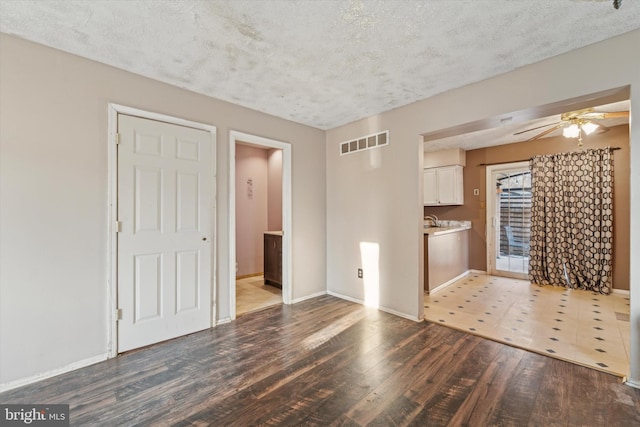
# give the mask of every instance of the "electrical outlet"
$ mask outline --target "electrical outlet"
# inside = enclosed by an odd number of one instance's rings
[[[358,278],[363,278],[363,270],[362,268],[358,268],[357,273]]]

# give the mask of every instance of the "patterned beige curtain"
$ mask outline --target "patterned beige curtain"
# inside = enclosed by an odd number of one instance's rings
[[[605,294],[609,293],[612,268],[613,226],[613,158],[610,148],[534,157],[530,163],[532,174],[532,219],[530,243],[529,281],[541,285],[553,285],[592,290]]]

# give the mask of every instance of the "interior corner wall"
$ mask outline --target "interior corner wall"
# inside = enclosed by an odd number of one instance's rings
[[[412,317],[419,317],[422,310],[421,276],[423,272],[419,249],[422,239],[422,162],[415,157],[422,157],[417,148],[419,135],[509,113],[625,86],[631,87],[630,163],[631,167],[631,210],[630,233],[630,259],[640,259],[640,141],[640,121],[633,118],[640,110],[640,56],[636,54],[640,41],[640,29],[623,35],[530,65],[502,75],[457,89],[328,131],[326,135],[327,189],[327,280],[329,291],[359,299],[364,296],[363,281],[354,274],[361,263],[360,242],[374,242],[379,245],[379,306]],[[630,270],[631,308],[631,370],[629,378],[640,386],[640,263],[632,263]],[[390,145],[380,149],[339,156],[339,143],[386,129],[390,131]]]
[[[221,249],[229,246],[229,131],[236,130],[292,143],[292,249],[293,255],[292,276],[293,298],[297,299],[326,291],[326,203],[325,132],[198,94],[8,35],[0,35],[0,389],[48,376],[107,357],[110,337],[108,242],[108,103],[114,103],[211,125],[217,126],[216,165],[216,303],[218,320],[230,319],[229,286],[236,273],[229,270],[229,255]]]
[[[267,150],[240,144],[236,144],[236,193],[235,197],[236,209],[236,255],[237,269],[236,276],[256,275],[263,272],[263,257],[264,249],[263,244],[264,232],[268,230],[267,220],[268,216],[268,154]]]

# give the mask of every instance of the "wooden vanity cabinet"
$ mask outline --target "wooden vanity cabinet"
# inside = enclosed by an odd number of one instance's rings
[[[282,288],[282,236],[274,233],[264,233],[264,277],[265,283],[281,288]]]

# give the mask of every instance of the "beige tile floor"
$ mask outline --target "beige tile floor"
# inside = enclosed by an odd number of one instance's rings
[[[478,274],[473,274],[457,281],[432,295],[424,295],[425,319],[538,353],[572,362],[623,377],[627,376],[629,369],[630,328],[629,317],[629,296],[620,294],[603,295],[583,290],[569,290],[561,287],[532,285],[529,281]]]
[[[264,283],[264,276],[255,276],[247,278],[236,280],[236,315],[238,316],[242,314],[254,311],[278,304],[282,304],[282,296],[281,289]]]

